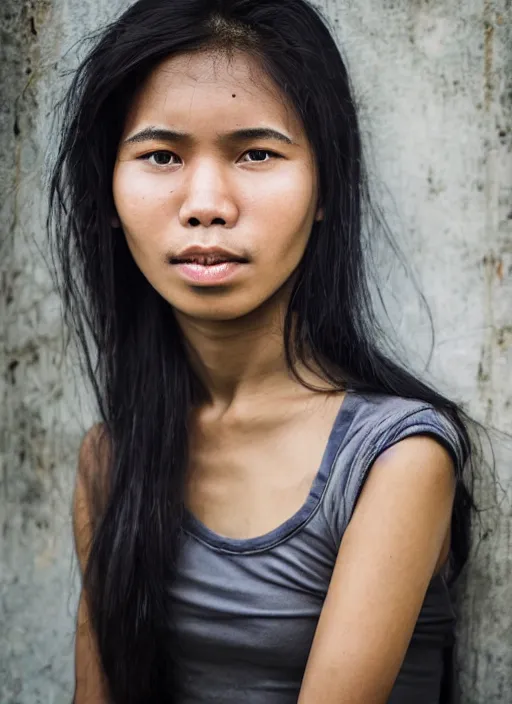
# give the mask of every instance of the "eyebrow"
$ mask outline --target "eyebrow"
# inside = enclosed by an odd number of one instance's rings
[[[273,140],[282,142],[289,145],[295,144],[290,137],[272,128],[246,128],[244,129],[236,130],[219,136],[219,142],[240,142],[261,139]],[[126,144],[138,143],[151,140],[177,143],[182,142],[194,142],[192,135],[182,132],[154,127],[148,127],[127,138],[124,142]]]

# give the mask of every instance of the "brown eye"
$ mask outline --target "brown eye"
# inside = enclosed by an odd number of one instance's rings
[[[171,165],[175,162],[171,161],[176,158],[176,155],[169,151],[160,150],[158,151],[151,152],[139,158],[146,161],[147,161],[153,165],[158,166],[166,166]]]
[[[246,152],[244,156],[250,155],[255,158],[248,159],[249,162],[266,162],[271,160],[265,157],[270,155],[270,158],[279,158],[279,155],[273,152],[268,150],[258,149],[254,149]]]

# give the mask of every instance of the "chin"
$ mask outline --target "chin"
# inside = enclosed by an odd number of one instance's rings
[[[249,317],[263,311],[265,302],[255,301],[251,303],[240,301],[240,297],[236,295],[232,296],[233,300],[229,300],[229,294],[224,296],[203,294],[201,301],[197,301],[193,304],[175,301],[168,301],[178,316],[181,315],[191,320],[195,320],[205,322],[230,322]]]

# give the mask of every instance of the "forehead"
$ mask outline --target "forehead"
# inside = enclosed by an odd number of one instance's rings
[[[303,134],[303,128],[292,107],[280,90],[253,56],[239,51],[231,53],[216,51],[206,51],[180,55],[166,59],[155,67],[137,93],[127,116],[126,132],[144,123],[158,124],[162,123],[169,124],[189,132],[196,128],[207,127],[221,129],[237,128],[262,124],[284,127],[297,138]]]

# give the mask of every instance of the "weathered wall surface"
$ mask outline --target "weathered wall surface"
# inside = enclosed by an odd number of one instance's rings
[[[324,0],[323,5],[342,42],[361,105],[364,128],[371,140],[371,168],[391,226],[412,265],[433,312],[437,333],[431,374],[441,389],[455,395],[475,417],[511,432],[512,426],[512,7],[510,0]],[[40,251],[44,217],[44,167],[52,107],[60,89],[62,69],[76,63],[75,41],[129,2],[105,0],[3,0],[0,9],[0,315],[1,362],[0,445],[0,703],[4,704],[70,704],[72,688],[72,641],[77,589],[69,512],[71,485],[80,436],[91,417],[72,364],[62,363],[59,309]],[[504,493],[499,493],[502,515],[490,510],[482,515],[484,538],[478,546],[461,593],[463,617],[458,638],[464,704],[507,704],[512,690],[512,636],[511,451],[497,441],[497,467]],[[424,318],[397,270],[386,287],[393,319],[410,353],[424,359],[428,329]],[[484,503],[493,501],[488,480],[478,486]]]

